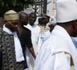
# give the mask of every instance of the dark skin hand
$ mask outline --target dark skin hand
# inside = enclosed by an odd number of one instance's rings
[[[30,48],[29,49],[29,50],[34,58],[35,59],[36,59],[36,55],[35,55],[33,47],[32,47]]]

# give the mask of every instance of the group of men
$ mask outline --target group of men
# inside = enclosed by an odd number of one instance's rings
[[[4,17],[4,24],[2,28],[1,26],[0,33],[1,42],[0,49],[0,56],[1,54],[0,58],[2,59],[0,62],[2,66],[0,66],[2,69],[3,70],[9,69],[9,70],[13,69],[14,70],[16,69],[21,70],[25,69],[26,70],[33,70],[34,66],[34,61],[36,57],[37,53],[38,39],[37,41],[40,31],[39,25],[38,27],[36,24],[33,23],[36,21],[36,17],[37,17],[35,13],[31,13],[30,15],[26,14],[24,11],[20,11],[18,14],[17,12],[13,10],[8,10],[10,11],[5,12]],[[11,35],[12,38],[11,39],[9,35]],[[17,66],[15,65],[19,66],[19,67],[15,67]],[[5,34],[6,32],[6,36]],[[10,65],[11,63],[11,67]],[[20,65],[21,67],[20,69]]]
[[[34,52],[33,45],[32,47],[31,35],[31,31],[23,26],[26,25],[27,25],[28,21],[28,15],[26,13],[22,12],[18,13],[13,10],[11,10],[7,11],[4,15],[4,19],[5,23],[1,29],[0,30],[0,60],[1,58],[0,65],[1,69],[0,70],[23,70],[28,68],[26,59],[25,54],[26,47],[28,47],[29,51],[30,51],[34,58],[36,58],[36,56]],[[35,13],[30,13],[33,14]]]
[[[17,12],[13,10],[8,10],[10,11],[5,12],[4,17],[4,21],[5,23],[1,29],[0,27],[0,70],[77,70],[77,49],[74,44],[74,42],[76,42],[74,38],[72,41],[72,37],[75,37],[77,36],[77,2],[74,0],[57,0],[56,3],[56,23],[53,27],[51,26],[50,25],[50,30],[46,29],[46,26],[49,21],[50,17],[46,15],[44,15],[38,20],[39,22],[39,24],[34,24],[36,20],[36,16],[37,17],[35,13],[28,14],[23,11],[22,11],[18,13]],[[39,46],[37,45],[40,44]],[[45,36],[46,35],[48,36]],[[40,43],[41,42],[43,43]]]

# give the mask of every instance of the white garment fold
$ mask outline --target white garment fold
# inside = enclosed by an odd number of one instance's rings
[[[40,32],[39,37],[38,45],[37,52],[38,53],[41,48],[42,45],[46,40],[49,36],[50,35],[50,31],[49,30],[45,32]]]
[[[3,29],[3,30],[9,34],[13,35],[14,37],[15,50],[16,57],[16,61],[19,62],[23,61],[24,59],[23,53],[22,50],[21,44],[16,32],[13,32],[6,27],[5,26],[4,24]]]

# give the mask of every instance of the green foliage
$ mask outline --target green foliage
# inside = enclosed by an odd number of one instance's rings
[[[24,7],[29,5],[30,4],[34,5],[32,4],[34,4],[34,0],[0,0],[0,17],[2,17],[5,12],[11,9],[12,9],[18,12],[22,10],[23,10]]]

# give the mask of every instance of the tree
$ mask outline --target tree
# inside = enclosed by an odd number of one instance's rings
[[[0,17],[2,17],[5,12],[11,9],[12,9],[18,12],[22,10],[23,10],[23,8],[28,6],[29,4],[33,5],[34,4],[34,0],[0,0]]]

